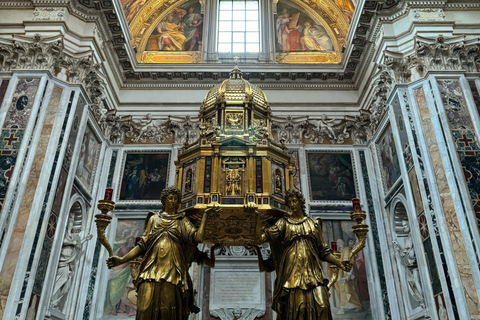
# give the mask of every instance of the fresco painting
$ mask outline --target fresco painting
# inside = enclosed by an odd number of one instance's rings
[[[386,192],[391,189],[391,188],[401,175],[398,158],[394,142],[393,137],[391,126],[388,126],[380,139],[378,143],[378,148],[379,160],[381,164],[381,169],[383,178],[384,186]]]
[[[128,23],[130,23],[133,19],[135,15],[147,1],[148,0],[121,0],[121,2],[127,22]]]
[[[200,12],[201,7],[199,1],[193,1],[172,9],[158,24],[148,39],[146,51],[200,51],[201,47],[203,30],[203,16]]]
[[[351,153],[321,152],[307,152],[307,162],[310,187],[310,194],[311,200],[327,201],[330,200],[340,200],[349,201],[356,196],[356,191],[354,179],[354,170],[353,172]]]
[[[328,35],[324,27],[317,23],[305,10],[296,8],[284,2],[278,2],[277,9],[278,14],[275,15],[275,28],[276,48],[277,52],[331,52],[335,52],[334,46],[332,40]]]
[[[155,153],[149,154],[127,153],[125,162],[120,192],[120,200],[160,200],[161,191],[166,187],[166,183],[168,180],[168,175],[169,153]]]
[[[362,250],[352,258],[353,269],[349,272],[339,271],[338,279],[336,284],[334,284],[330,298],[330,302],[332,309],[333,319],[372,319],[369,296],[364,254]],[[323,220],[323,226],[322,231],[325,242],[330,245],[332,242],[336,242],[338,251],[341,255],[341,259],[348,257],[353,247],[356,245],[357,239],[355,235],[352,231],[352,226],[356,223],[352,221],[330,220]],[[327,270],[328,277],[332,276],[326,262],[322,269]]]
[[[91,191],[94,181],[96,168],[101,147],[101,143],[93,131],[89,124],[87,125],[82,142],[80,154],[80,159],[78,163],[76,172],[76,176],[80,181],[84,187],[86,187],[88,191]]]
[[[106,292],[104,310],[104,315],[111,315],[123,318],[135,317],[137,305],[136,289],[133,283],[129,262],[112,268],[109,272]],[[131,220],[119,219],[117,224],[115,240],[112,247],[115,255],[123,256],[131,250],[135,245],[137,238],[142,236],[145,222],[144,220]]]

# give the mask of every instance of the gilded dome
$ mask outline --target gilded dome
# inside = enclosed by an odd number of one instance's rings
[[[207,94],[202,106],[203,110],[209,109],[217,104],[224,102],[227,105],[242,105],[245,103],[252,103],[254,108],[267,109],[268,107],[267,99],[263,91],[255,85],[251,84],[247,80],[243,79],[242,73],[236,65],[230,74],[230,78],[225,80],[220,84],[213,87]]]

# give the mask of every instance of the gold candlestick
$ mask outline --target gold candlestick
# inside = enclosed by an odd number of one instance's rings
[[[362,221],[366,219],[366,212],[361,210],[360,203],[359,199],[353,199],[353,211],[350,218],[358,223],[352,227],[353,231],[358,239],[358,243],[351,251],[348,258],[348,261],[351,261],[354,255],[364,249],[366,242],[366,238],[368,231],[368,225],[362,224]]]
[[[95,215],[97,228],[98,239],[102,245],[106,248],[109,254],[109,258],[113,256],[113,252],[112,248],[107,239],[105,235],[105,231],[106,227],[110,224],[112,217],[106,214],[114,209],[115,202],[108,200],[99,200],[97,207],[103,213]]]

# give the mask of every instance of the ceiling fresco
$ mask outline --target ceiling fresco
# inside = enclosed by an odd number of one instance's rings
[[[260,25],[261,36],[267,36],[275,39],[274,51],[277,63],[300,64],[337,64],[341,62],[348,32],[356,6],[355,0],[281,0],[274,2],[274,16],[271,23],[275,24],[270,28]],[[202,62],[202,44],[207,42],[203,40],[207,33],[203,26],[207,14],[204,10],[206,0],[121,0],[122,7],[129,27],[132,38],[130,43],[136,50],[136,60],[140,63],[197,63]],[[269,30],[274,30],[273,35],[264,35]]]

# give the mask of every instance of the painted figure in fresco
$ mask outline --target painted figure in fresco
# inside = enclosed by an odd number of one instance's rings
[[[135,166],[133,170],[127,177],[127,183],[126,198],[129,199],[133,199],[137,190],[139,183],[139,176],[137,166]]]
[[[305,22],[304,26],[303,35],[301,39],[302,49],[304,51],[323,51],[330,52],[334,51],[333,43],[323,27],[317,25],[313,25],[309,22]]]
[[[128,263],[124,263],[112,268],[112,272],[110,273],[107,286],[106,309],[111,307],[111,314],[115,315],[119,312],[125,313],[131,316],[135,314],[135,309],[129,301],[129,296],[131,285],[129,289],[128,287],[131,281],[131,275],[130,268]],[[135,245],[135,237],[128,237],[124,246],[119,249],[116,254],[121,257],[127,254]]]
[[[278,314],[278,318],[284,320],[323,320],[332,319],[329,301],[329,293],[326,285],[328,281],[324,276],[321,266],[321,261],[326,261],[335,265],[346,272],[350,271],[352,267],[351,262],[338,260],[332,253],[323,239],[322,232],[322,223],[320,219],[313,220],[305,214],[305,199],[302,193],[296,190],[290,189],[285,192],[286,205],[291,209],[291,213],[278,220],[274,225],[266,227],[261,226],[260,216],[253,206],[247,206],[245,210],[249,212],[253,211],[257,213],[257,219],[255,231],[255,238],[257,245],[268,241],[272,250],[272,257],[277,275],[274,292],[272,307]]]
[[[135,247],[123,257],[113,256],[107,260],[108,267],[113,268],[138,257],[143,256],[139,269],[139,274],[136,280],[138,287],[137,320],[186,320],[191,312],[194,312],[189,303],[193,288],[188,276],[188,269],[194,259],[190,253],[196,249],[198,243],[203,242],[207,217],[210,212],[217,213],[222,210],[218,207],[210,207],[204,213],[198,230],[183,213],[178,213],[181,191],[174,186],[163,189],[161,199],[163,211],[149,213],[145,230],[143,235]]]
[[[353,17],[353,13],[355,9],[355,6],[352,0],[334,0],[335,3],[349,19],[351,21]]]
[[[176,24],[173,19],[173,15],[171,14],[157,26],[157,30],[160,34],[158,42],[158,46],[160,50],[171,51],[182,51],[184,50],[187,39],[184,34],[184,26],[182,23]]]
[[[133,18],[140,8],[145,4],[146,0],[130,0],[125,4],[124,8],[124,12],[126,17],[127,23],[130,23]]]
[[[186,39],[185,48],[183,48],[187,51],[192,51],[199,50],[199,42],[202,38],[203,26],[203,18],[200,13],[195,13],[195,7],[188,7],[188,13],[183,17],[184,31],[184,35]]]
[[[78,234],[74,232],[74,218],[71,214],[68,221],[65,237],[63,241],[54,286],[51,301],[51,306],[57,309],[62,299],[68,292],[71,286],[75,272],[75,262],[81,250],[83,243],[93,238],[91,234],[88,235],[84,238],[82,240]]]
[[[355,283],[354,281],[355,277],[353,269],[349,271],[339,270],[338,279],[334,285],[339,301],[340,308],[337,314],[343,314],[346,310],[354,309],[354,313],[364,309],[359,297],[355,289]],[[348,245],[344,247],[344,243],[343,239],[337,239],[337,247],[340,252],[340,260],[344,261],[347,260],[353,247],[356,242],[352,239],[348,240]]]
[[[281,15],[278,16],[276,22],[276,29],[277,39],[279,47],[282,52],[294,52],[298,51],[300,35],[303,30],[303,27],[298,19],[300,12],[293,15],[290,15],[287,8],[284,8]]]
[[[421,285],[420,277],[415,254],[413,246],[413,241],[411,237],[409,224],[407,220],[403,220],[402,224],[404,231],[407,236],[405,240],[405,246],[402,248],[400,244],[399,245],[397,241],[393,241],[393,245],[400,255],[401,261],[404,266],[406,279],[409,291],[414,300],[418,302],[423,306],[424,304],[423,291]]]

